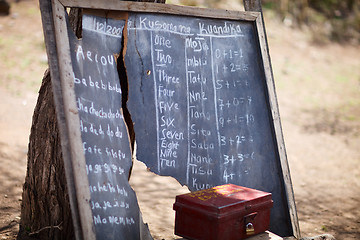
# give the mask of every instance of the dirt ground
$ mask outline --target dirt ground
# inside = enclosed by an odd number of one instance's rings
[[[266,24],[285,142],[295,195],[300,227],[302,236],[312,236],[325,233],[333,234],[338,239],[360,239],[360,56],[360,46],[343,45],[332,43],[317,45],[312,42],[313,38],[308,29],[297,30],[287,27],[271,18],[271,14],[265,14]],[[17,234],[20,211],[22,187],[26,171],[26,159],[28,139],[30,131],[32,116],[42,76],[47,66],[39,9],[37,1],[23,0],[18,3],[12,2],[11,16],[0,16],[0,239],[14,239]],[[160,177],[146,171],[142,163],[136,162],[131,183],[136,191],[145,222],[149,223],[150,229],[155,239],[171,239],[176,238],[173,234],[174,213],[172,207],[176,195],[188,191],[169,177]]]

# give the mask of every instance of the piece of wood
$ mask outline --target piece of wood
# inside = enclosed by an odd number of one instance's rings
[[[142,2],[133,2],[112,0],[106,1],[98,1],[76,0],[59,0],[63,5],[67,7],[80,7],[92,9],[96,9],[120,11],[151,13],[165,13],[177,15],[188,16],[194,16],[237,20],[243,19],[245,20],[252,21],[256,19],[259,13],[247,11],[248,12],[241,12],[237,11],[216,9],[202,8],[186,6],[182,6],[167,4],[161,4]]]
[[[243,0],[245,10],[247,11],[262,12],[261,0]]]
[[[291,222],[293,231],[293,235],[297,238],[301,237],[294,195],[288,162],[285,147],[280,119],[280,115],[278,105],[273,74],[269,51],[269,49],[264,22],[263,14],[262,13],[261,0],[244,0],[244,6],[246,11],[253,11],[261,13],[261,19],[259,18],[257,19],[257,23],[259,31],[259,41],[261,46],[264,64],[265,70],[266,68],[267,79],[273,79],[267,82],[269,90],[269,97],[273,115],[274,127],[276,136],[278,136],[277,139],[278,150],[280,155],[281,166],[283,177],[285,184],[286,195],[288,200]]]
[[[74,184],[68,184],[74,182],[74,176],[72,168],[70,149],[70,146],[67,128],[65,120],[65,115],[63,107],[64,103],[61,88],[60,78],[59,63],[57,56],[57,44],[54,32],[54,24],[52,4],[53,4],[51,0],[40,0],[40,5],[44,35],[50,70],[53,93],[59,131],[61,136],[61,143],[62,155],[64,162],[65,173],[69,195],[69,199],[72,210],[71,213],[73,221],[75,237],[78,239],[82,239],[83,237],[81,229],[79,211],[76,192]]]
[[[275,135],[277,136],[276,140],[281,163],[280,165],[281,167],[285,189],[289,205],[290,216],[291,220],[292,228],[294,232],[294,236],[298,238],[300,237],[300,233],[296,208],[289,168],[287,158],[280,119],[280,115],[278,106],[276,93],[269,53],[262,20],[258,19],[257,21],[259,32],[259,38],[262,51],[262,55],[266,57],[263,58],[265,71],[267,75],[267,86],[269,90],[269,100],[270,106],[272,110],[272,115],[274,126]]]
[[[266,232],[253,236],[249,238],[246,239],[250,240],[282,240],[283,238],[269,231],[266,231]]]
[[[71,173],[72,171],[76,196],[82,231],[82,235],[84,239],[95,239],[95,235],[93,229],[92,215],[89,202],[90,202],[90,197],[89,184],[87,178],[85,160],[84,156],[80,150],[82,146],[81,136],[79,131],[80,127],[78,112],[75,100],[74,83],[72,73],[72,67],[70,57],[69,38],[67,32],[65,10],[64,6],[58,0],[52,0],[52,5],[55,37],[57,45],[56,44],[58,63],[59,79],[52,78],[52,82],[59,80],[61,85],[61,92],[57,91],[57,94],[61,94],[63,101],[63,105],[55,107],[58,109],[63,108],[66,128],[64,130],[67,132],[66,137],[62,136],[62,142],[68,142],[69,146],[67,148],[70,152],[70,156],[63,160],[69,162],[66,166],[72,165],[66,170]]]

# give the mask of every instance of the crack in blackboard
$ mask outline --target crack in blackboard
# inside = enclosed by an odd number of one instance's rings
[[[140,53],[137,47],[136,37],[137,33],[136,28],[135,29],[135,36],[134,40],[135,38],[134,44],[137,55],[138,54],[141,64],[142,73],[144,73],[144,64]],[[145,104],[143,89],[143,74],[141,74],[140,89],[141,94],[142,92],[142,103]]]
[[[133,153],[134,146],[135,136],[134,128],[132,118],[127,106],[129,88],[128,79],[124,56],[125,56],[126,44],[124,32],[126,31],[125,27],[123,31],[123,36],[124,36],[121,41],[121,47],[120,52],[117,59],[117,69],[121,88],[122,96],[122,105],[121,105],[124,118],[126,127],[127,127],[129,137],[130,141],[131,152]],[[129,179],[131,174],[132,169],[130,169],[129,172]]]

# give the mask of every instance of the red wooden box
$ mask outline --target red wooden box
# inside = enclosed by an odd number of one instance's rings
[[[212,188],[176,196],[176,201],[173,208],[176,212],[175,223],[175,234],[189,239],[198,240],[236,240],[243,239],[268,230],[270,219],[270,210],[273,204],[271,197],[271,193],[264,192],[235,185],[231,184],[227,184]]]

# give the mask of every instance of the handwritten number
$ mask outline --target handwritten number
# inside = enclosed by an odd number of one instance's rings
[[[112,34],[111,29],[112,31],[112,27],[109,25],[107,25],[107,29],[106,33],[111,35]]]

